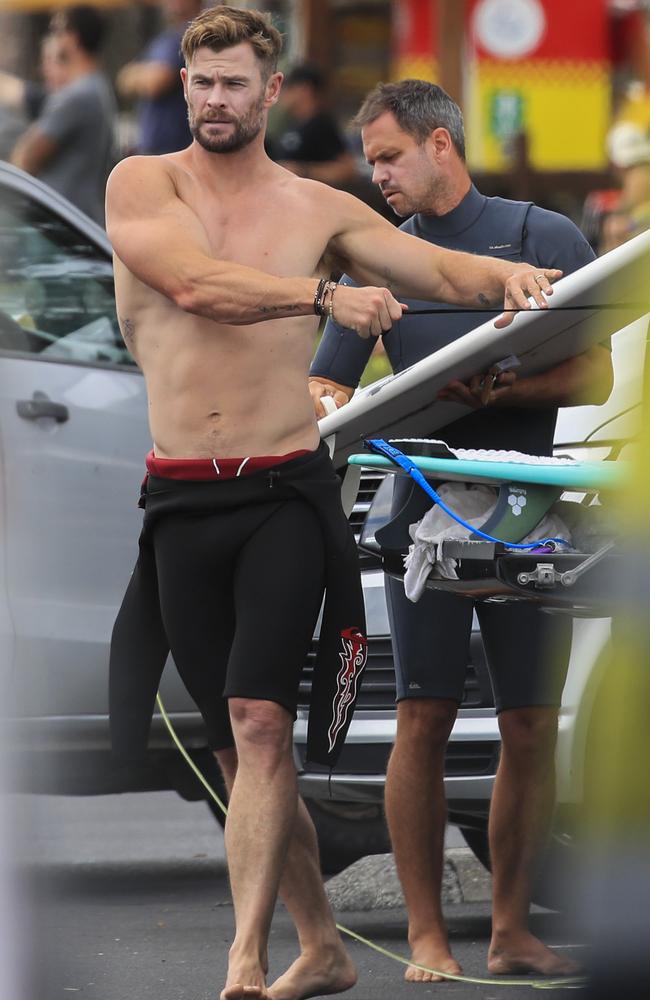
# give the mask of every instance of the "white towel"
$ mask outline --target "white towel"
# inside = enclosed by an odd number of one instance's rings
[[[404,582],[406,596],[413,602],[417,602],[424,590],[426,581],[430,574],[437,578],[457,580],[457,560],[453,558],[440,558],[439,553],[439,543],[445,540],[469,538],[472,532],[452,519],[437,503],[418,522],[409,526],[409,532],[413,542],[405,559],[406,572]],[[497,491],[495,487],[454,482],[442,484],[437,490],[442,500],[456,513],[475,528],[480,528],[495,508],[497,500]],[[563,520],[555,514],[547,514],[522,542],[529,542],[559,536],[571,544],[570,532]]]

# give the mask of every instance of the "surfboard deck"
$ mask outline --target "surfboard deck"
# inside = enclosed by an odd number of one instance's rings
[[[650,262],[650,232],[646,232],[557,282],[547,310],[534,306],[529,312],[517,314],[508,328],[497,330],[492,319],[400,373],[387,377],[356,393],[348,404],[319,421],[321,436],[328,442],[336,468],[343,469],[350,455],[360,450],[361,441],[367,437],[429,436],[437,429],[467,414],[471,410],[460,404],[436,401],[437,393],[453,379],[467,380],[513,354],[521,362],[516,373],[521,377],[544,371],[606,339],[623,327],[648,314],[647,275]],[[562,311],[562,307],[570,307],[572,311]]]
[[[622,462],[602,462],[563,464],[531,464],[512,462],[433,458],[420,456],[409,456],[420,471],[426,476],[451,481],[480,482],[491,485],[500,485],[504,483],[522,483],[557,486],[569,490],[606,490],[619,488],[625,480],[627,466]],[[348,459],[349,465],[376,468],[400,475],[408,475],[405,471],[399,468],[386,457],[367,453],[353,454]]]

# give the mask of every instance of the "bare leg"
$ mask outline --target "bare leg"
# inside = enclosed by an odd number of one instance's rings
[[[229,953],[229,969],[221,1000],[238,1000],[245,997],[255,1000],[267,1000],[269,994],[266,985],[268,935],[280,879],[296,817],[297,795],[295,768],[292,757],[292,722],[289,712],[274,702],[233,698],[230,702],[230,712],[237,753],[238,766],[230,797],[229,811],[225,829],[225,840],[236,925],[235,938]]]
[[[356,972],[339,936],[331,909],[324,890],[320,869],[316,832],[303,802],[299,799],[297,812],[279,892],[296,925],[301,951],[299,958],[269,989],[268,994],[274,1000],[303,1000],[308,997],[327,995],[345,991],[356,983]],[[234,751],[221,751],[217,755],[228,789],[232,788],[237,770],[237,757]]]
[[[445,749],[457,712],[456,701],[436,699],[409,699],[398,702],[396,740],[387,771],[385,802],[387,819],[398,872],[406,902],[409,924],[409,935],[412,962],[455,974],[462,970],[451,954],[441,904],[444,840],[447,813],[443,782]],[[404,975],[407,981],[439,981],[443,978],[410,966]]]
[[[579,968],[573,961],[555,954],[529,931],[528,916],[535,863],[549,831],[555,800],[554,752],[557,734],[557,709],[545,707],[504,710],[499,717],[502,740],[502,751],[492,798],[489,831],[493,878],[493,933],[488,955],[488,969],[493,975],[531,971],[552,975],[572,973]]]

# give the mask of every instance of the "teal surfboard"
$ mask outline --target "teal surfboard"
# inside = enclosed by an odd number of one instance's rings
[[[504,483],[521,483],[554,486],[567,490],[604,490],[617,489],[625,482],[627,475],[627,464],[621,461],[562,464],[532,464],[496,461],[436,458],[417,456],[409,456],[420,471],[429,478],[448,481],[470,481],[498,485]],[[383,456],[364,453],[351,455],[347,460],[350,465],[378,468],[397,474],[407,474]]]

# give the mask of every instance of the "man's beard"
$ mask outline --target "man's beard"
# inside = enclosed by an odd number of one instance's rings
[[[230,116],[223,115],[212,118],[202,118],[197,120],[189,109],[188,118],[190,131],[194,139],[208,152],[219,153],[234,153],[246,147],[258,136],[264,125],[263,107],[264,103],[263,95],[254,106],[245,115],[238,119]],[[214,134],[206,135],[201,132],[201,127],[214,121],[231,123],[233,127],[229,134]]]

